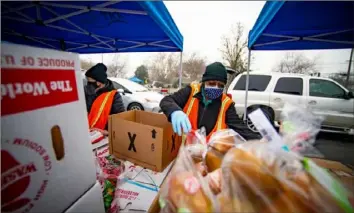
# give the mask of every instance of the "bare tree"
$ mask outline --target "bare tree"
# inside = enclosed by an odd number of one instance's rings
[[[239,21],[236,25],[231,28],[230,33],[229,35],[224,35],[222,38],[222,45],[220,49],[223,58],[226,62],[229,67],[235,70],[238,74],[245,71],[247,68],[247,39],[244,35],[244,28],[243,26]]]
[[[223,58],[226,63],[226,65],[237,72],[228,75],[228,81],[226,85],[226,89],[227,89],[235,77],[239,74],[247,70],[247,36],[244,36],[244,26],[239,22],[231,28],[231,29],[228,35],[223,35],[221,39],[221,46],[220,50]]]
[[[352,74],[348,76],[346,72],[340,72],[338,73],[334,73],[328,77],[336,81],[342,85],[345,85],[347,81],[349,78],[348,83],[345,87],[349,90],[354,92],[354,74]]]
[[[159,81],[165,83],[170,83],[172,79],[178,75],[179,60],[177,56],[175,54],[171,53],[159,53],[154,57],[153,57],[149,65],[149,75],[152,81]]]
[[[125,65],[126,61],[121,61],[118,55],[119,54],[115,54],[112,61],[108,66],[107,64],[107,73],[108,77],[121,77],[121,78],[125,77],[125,76],[127,72],[125,68]]]
[[[81,69],[86,71],[91,68],[91,67],[95,65],[95,63],[90,60],[80,59]]]
[[[291,53],[286,53],[284,57],[281,60],[276,66],[273,70],[277,72],[288,73],[309,74],[311,74],[317,72],[316,66],[317,62],[317,58],[316,57],[312,59],[307,58],[304,54],[300,53],[299,53],[289,52]]]
[[[192,53],[189,57],[185,57],[184,56],[185,60],[183,63],[183,77],[185,77],[188,79],[193,81],[201,79],[204,72],[205,71],[206,61],[205,59],[197,55],[197,53]]]

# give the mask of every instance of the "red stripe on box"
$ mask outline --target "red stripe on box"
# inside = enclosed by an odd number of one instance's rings
[[[1,116],[14,114],[32,110],[55,106],[60,104],[73,102],[78,100],[78,94],[74,70],[64,70],[42,69],[31,69],[9,68],[1,68]]]

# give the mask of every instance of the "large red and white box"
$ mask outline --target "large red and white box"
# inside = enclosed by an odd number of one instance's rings
[[[87,192],[81,197],[64,212],[66,213],[105,213],[105,209],[104,208],[102,192],[100,183],[96,181],[96,184]]]
[[[1,208],[2,212],[63,212],[96,182],[94,159],[91,146],[83,85],[81,76],[79,56],[77,54],[13,44],[1,44],[1,158]]]

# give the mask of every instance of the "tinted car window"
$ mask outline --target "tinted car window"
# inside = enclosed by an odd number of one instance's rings
[[[249,91],[264,91],[267,87],[270,81],[271,77],[272,76],[266,75],[250,75],[249,78]],[[245,90],[246,80],[246,75],[242,75],[236,84],[234,88],[234,90]]]
[[[331,98],[342,98],[345,96],[345,92],[341,87],[336,84],[332,82],[327,80],[317,79],[310,79],[310,96],[320,97]]]
[[[121,89],[126,90],[126,88],[114,81],[112,81],[113,85],[114,88],[117,89]]]
[[[284,77],[283,78],[279,78],[274,90],[274,92],[279,93],[289,94],[294,95],[302,95],[303,91],[303,80],[302,78]]]

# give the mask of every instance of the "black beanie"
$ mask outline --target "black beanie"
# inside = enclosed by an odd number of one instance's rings
[[[225,83],[226,85],[227,81],[227,71],[225,67],[222,63],[218,62],[214,62],[214,63],[208,65],[206,68],[202,78],[202,82],[213,80],[219,81]]]
[[[92,78],[99,82],[104,83],[106,83],[107,79],[107,73],[106,75],[107,68],[103,63],[99,63],[97,64],[86,71],[85,75],[88,77]]]

